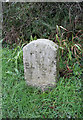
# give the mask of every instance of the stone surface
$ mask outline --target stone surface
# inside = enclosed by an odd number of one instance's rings
[[[56,80],[57,74],[56,70],[57,56],[58,45],[57,45],[53,42],[47,39],[37,39],[39,40],[35,40],[31,42],[25,46],[23,48],[23,54],[24,70],[25,78],[28,85],[30,85],[35,86],[41,88],[45,88],[51,86],[55,86],[56,84]]]

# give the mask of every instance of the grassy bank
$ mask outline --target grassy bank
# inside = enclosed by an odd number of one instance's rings
[[[77,74],[80,73],[81,73],[81,68],[77,65],[74,66],[73,71],[73,75],[72,75],[68,78],[67,76],[66,79],[63,75],[63,77],[60,76],[58,83],[57,81],[57,86],[50,91],[42,92],[35,88],[33,88],[29,86],[27,86],[24,77],[24,72],[23,63],[21,64],[19,64],[19,70],[16,69],[16,66],[14,61],[13,60],[8,62],[9,59],[11,58],[13,51],[8,48],[3,48],[2,63],[2,95],[3,99],[2,104],[2,108],[3,118],[81,118],[83,117],[82,114],[81,107],[82,103],[81,94],[81,77]],[[62,64],[61,62],[60,64]]]

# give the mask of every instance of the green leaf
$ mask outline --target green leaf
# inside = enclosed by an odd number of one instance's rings
[[[31,34],[30,40],[33,41],[33,38]]]
[[[16,69],[14,69],[17,74],[19,73],[18,69],[14,68]]]
[[[5,72],[8,74],[13,74],[13,72],[9,71]]]
[[[72,53],[68,47],[69,54],[68,54],[70,61],[72,58],[71,53]]]
[[[60,28],[57,24],[56,27],[60,34]]]
[[[37,37],[35,35],[34,40],[37,40]]]
[[[76,43],[75,45],[80,51],[81,51],[80,45],[79,47]]]
[[[73,33],[72,35],[72,41],[73,39]]]
[[[0,40],[0,44],[4,41],[2,40],[4,39]]]
[[[66,42],[64,42],[65,45],[67,49],[68,47],[68,46]]]
[[[60,41],[57,34],[56,33],[56,38],[60,46]]]
[[[63,47],[59,47],[61,49],[65,49]]]

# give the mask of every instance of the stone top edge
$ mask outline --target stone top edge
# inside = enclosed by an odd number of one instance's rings
[[[38,43],[43,42],[45,45],[47,41],[48,44],[52,43],[51,44],[52,46],[56,48],[58,48],[58,45],[52,41],[48,39],[39,39],[32,41],[23,47],[24,50],[25,48],[26,47],[32,44],[33,43],[40,42]]]

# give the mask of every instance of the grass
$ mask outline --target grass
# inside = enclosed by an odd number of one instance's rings
[[[50,91],[42,92],[39,90],[26,85],[26,83],[24,77],[24,72],[23,63],[19,65],[19,71],[17,71],[13,68],[15,68],[15,63],[12,61],[8,62],[9,58],[10,59],[13,52],[13,50],[11,50],[8,48],[3,48],[2,61],[2,110],[3,118],[83,118],[82,113],[82,108],[81,84],[81,80],[80,76],[74,73],[74,75],[73,75],[69,78],[60,77],[59,81],[57,82],[57,86]],[[81,70],[82,69],[79,69],[79,73]],[[76,65],[77,69],[79,68]]]

